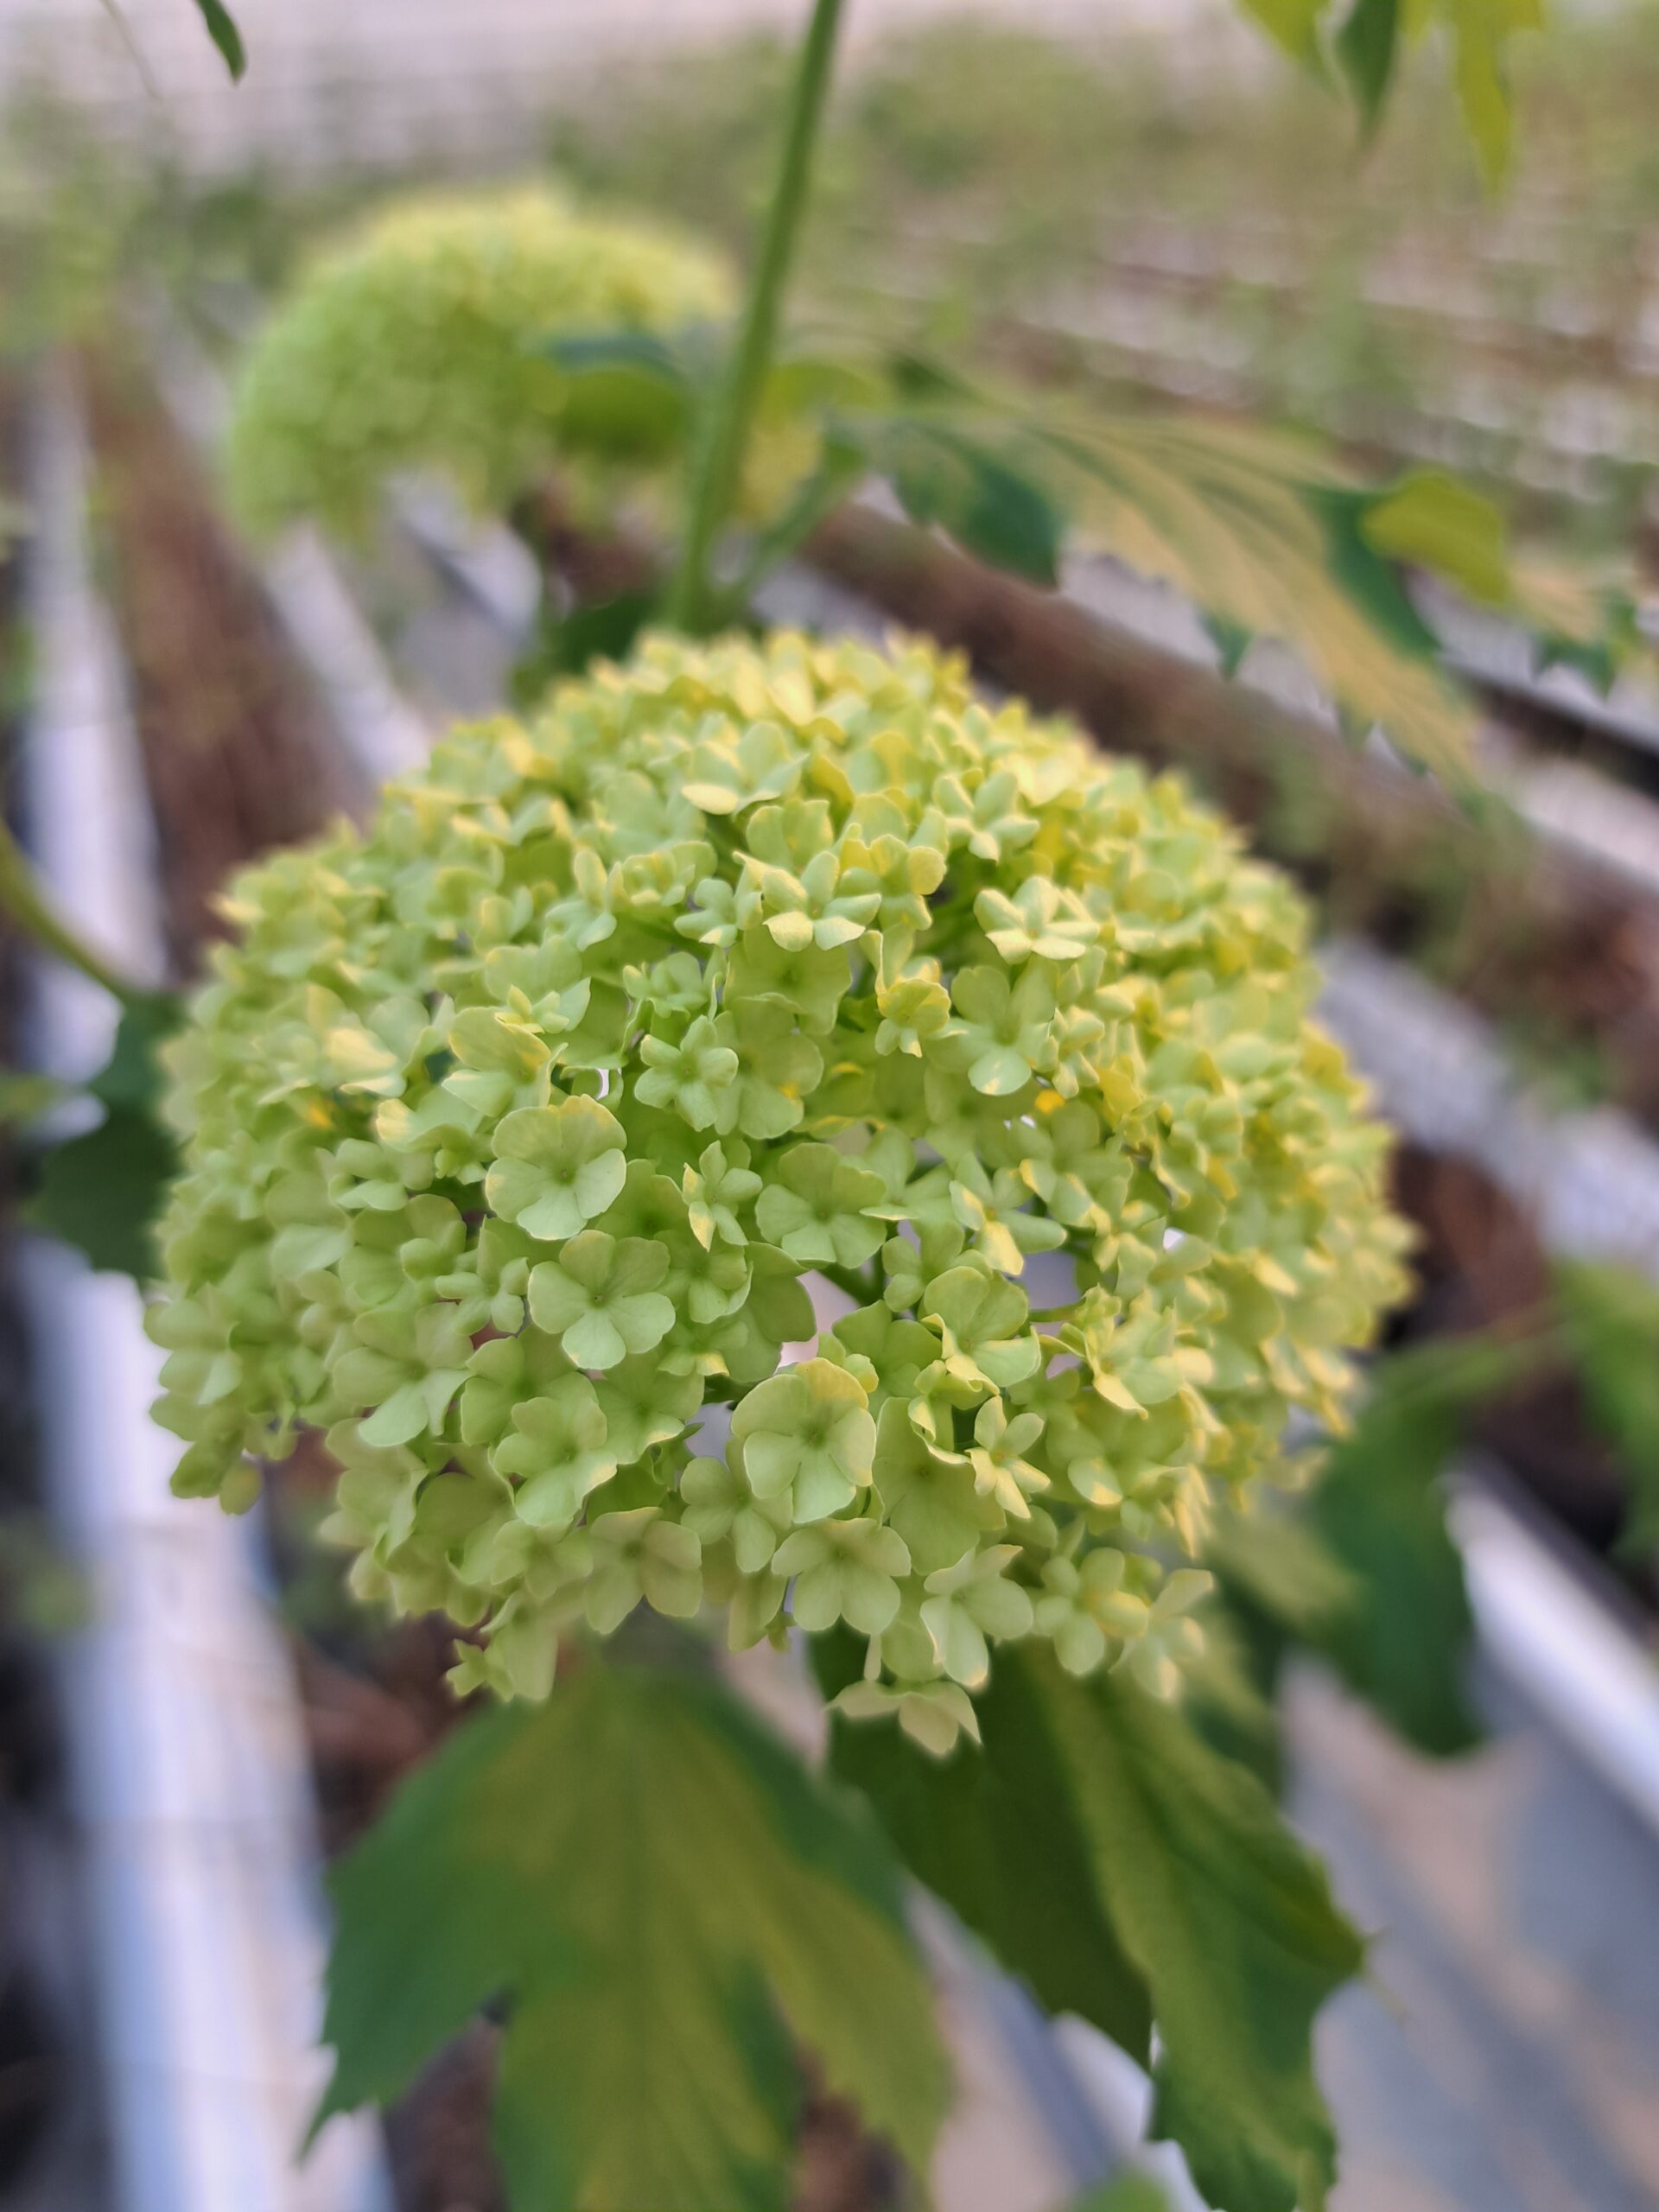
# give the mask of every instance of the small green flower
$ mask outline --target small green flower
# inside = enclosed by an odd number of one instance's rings
[[[704,1385],[700,1376],[674,1372],[664,1366],[656,1353],[627,1358],[604,1373],[595,1386],[598,1402],[606,1417],[607,1444],[623,1467],[639,1459],[654,1446],[671,1442],[680,1435],[702,1403]]]
[[[1029,1497],[1049,1488],[1049,1477],[1023,1457],[1042,1436],[1043,1417],[1033,1412],[1020,1413],[1010,1421],[1001,1397],[993,1397],[980,1407],[975,1421],[975,1443],[968,1455],[980,1493],[995,1497],[1005,1510],[1020,1520],[1030,1518]]]
[[[1213,1578],[1205,1571],[1185,1567],[1171,1573],[1153,1599],[1143,1630],[1129,1646],[1123,1663],[1152,1694],[1166,1700],[1178,1695],[1185,1669],[1204,1651],[1205,1641],[1202,1625],[1192,1617],[1192,1609],[1214,1589]]]
[[[516,1406],[512,1416],[514,1432],[496,1447],[493,1456],[498,1471],[519,1482],[515,1508],[520,1518],[534,1527],[560,1527],[573,1522],[588,1495],[614,1473],[619,1461],[607,1442],[607,1421],[587,1376],[569,1372],[554,1379],[541,1394]]]
[[[461,1440],[467,1446],[488,1447],[509,1433],[515,1408],[543,1393],[557,1377],[570,1373],[570,1365],[553,1338],[529,1326],[518,1335],[489,1339],[474,1351],[468,1362],[468,1377],[460,1394],[459,1413]]]
[[[775,1573],[795,1580],[792,1611],[799,1626],[816,1632],[842,1620],[868,1636],[878,1635],[891,1624],[899,1607],[899,1581],[912,1569],[909,1551],[895,1530],[874,1520],[828,1520],[797,1530],[779,1547],[772,1563]]]
[[[739,1571],[746,1576],[758,1576],[769,1567],[779,1545],[791,1528],[789,1493],[762,1499],[755,1496],[740,1472],[725,1459],[698,1456],[690,1461],[681,1478],[680,1489],[685,1505],[683,1524],[693,1530],[705,1547],[729,1537]]]
[[[773,1000],[787,1010],[806,1032],[827,1034],[835,1029],[837,1010],[852,979],[849,955],[843,947],[824,949],[813,943],[796,947],[779,946],[765,928],[745,929],[733,954],[730,988],[739,1000]]]
[[[596,1101],[578,1096],[543,1108],[509,1113],[499,1125],[495,1136],[496,1161],[486,1180],[486,1196],[497,1214],[543,1243],[575,1237],[587,1223],[605,1211],[621,1192],[627,1172],[625,1133],[614,1116]]]
[[[763,1186],[763,1179],[749,1168],[749,1148],[738,1140],[727,1146],[718,1143],[706,1148],[695,1168],[689,1166],[683,1170],[682,1184],[692,1232],[707,1250],[716,1238],[740,1247],[747,1241],[740,1211],[756,1198]]]
[[[936,1452],[917,1431],[904,1404],[893,1398],[881,1408],[874,1461],[874,1479],[887,1519],[905,1540],[918,1573],[926,1574],[955,1564],[972,1552],[988,1529],[1001,1528],[1002,1515],[995,1500],[980,1496],[969,1469],[960,1460],[949,1460]]]
[[[1027,1210],[1030,1192],[1013,1169],[999,1169],[994,1177],[988,1176],[977,1160],[963,1160],[948,1187],[954,1215],[968,1231],[976,1249],[999,1271],[1014,1275],[1022,1272],[1027,1254],[1057,1249],[1065,1243],[1065,1226]]]
[[[887,1191],[880,1177],[860,1167],[829,1145],[804,1143],[785,1152],[758,1201],[757,1219],[761,1234],[804,1267],[829,1263],[855,1268],[871,1257],[882,1244],[886,1232],[880,1220],[868,1217],[865,1210],[885,1201]]]
[[[1126,1641],[1144,1631],[1147,1616],[1146,1601],[1125,1588],[1128,1561],[1122,1551],[1102,1547],[1084,1553],[1080,1560],[1061,1555],[1047,1561],[1041,1571],[1045,1593],[1036,1599],[1035,1619],[1038,1630],[1052,1641],[1061,1664],[1074,1675],[1085,1675],[1096,1670],[1105,1660],[1109,1641]]]
[[[940,1036],[950,1020],[950,1000],[940,979],[938,963],[927,961],[918,970],[904,974],[878,995],[878,1001],[882,1019],[876,1033],[875,1048],[880,1055],[899,1052],[920,1058],[926,1042]]]
[[[599,1370],[617,1367],[631,1353],[646,1353],[666,1335],[675,1321],[672,1305],[657,1288],[668,1273],[669,1253],[659,1242],[634,1238],[616,1239],[605,1231],[589,1230],[574,1237],[563,1247],[556,1262],[543,1262],[532,1270],[529,1287],[530,1312],[539,1327],[561,1338],[565,1354],[575,1366]]]
[[[644,1038],[639,1049],[647,1071],[636,1082],[634,1095],[643,1103],[676,1111],[692,1128],[702,1131],[715,1126],[725,1110],[721,1102],[738,1080],[740,1064],[736,1052],[721,1041],[715,1020],[704,1014],[692,1021],[677,1043],[652,1034]]]
[[[690,1618],[702,1604],[701,1545],[695,1531],[682,1523],[664,1519],[658,1508],[649,1506],[603,1514],[585,1530],[593,1563],[582,1592],[588,1625],[600,1636],[612,1633],[643,1599],[654,1611],[673,1618]]]
[[[449,1406],[464,1382],[472,1348],[457,1311],[452,1306],[435,1304],[414,1313],[387,1308],[364,1315],[355,1325],[356,1344],[339,1358],[334,1370],[334,1389],[342,1408],[374,1408],[360,1430],[365,1441],[374,1446],[404,1445],[425,1433],[441,1432]]]
[[[922,1620],[931,1638],[939,1663],[951,1678],[971,1690],[982,1687],[989,1675],[988,1637],[1005,1642],[1028,1635],[1034,1621],[1032,1601],[1025,1589],[1007,1579],[1005,1570],[1020,1554],[1017,1546],[1001,1546],[973,1554],[926,1577],[927,1596],[920,1608]]]
[[[1051,1027],[1058,1007],[1052,970],[1034,963],[1027,966],[1013,986],[1004,969],[985,966],[967,968],[956,977],[951,994],[956,1015],[941,1035],[951,1043],[974,1090],[998,1098],[1015,1094],[1054,1064]]]
[[[972,1265],[952,1268],[930,1283],[922,1299],[919,1317],[937,1328],[943,1345],[945,1368],[952,1376],[989,1392],[1009,1388],[1036,1374],[1042,1359],[1036,1337],[1027,1331],[1028,1301],[1018,1286]]]
[[[888,1684],[867,1680],[847,1685],[832,1701],[834,1707],[854,1719],[881,1719],[896,1714],[901,1731],[936,1758],[947,1758],[964,1733],[976,1744],[981,1739],[977,1716],[971,1699],[957,1683],[948,1681]]]
[[[1081,957],[1100,941],[1100,924],[1082,899],[1046,878],[1033,876],[1010,898],[990,887],[978,893],[975,906],[976,918],[1001,957],[1014,966],[1036,957],[1064,964]]]
[[[736,1407],[732,1421],[733,1448],[749,1485],[759,1499],[789,1495],[795,1522],[815,1522],[842,1510],[870,1480],[877,1429],[862,1390],[845,1370],[817,1357],[778,1374],[749,1392]]]

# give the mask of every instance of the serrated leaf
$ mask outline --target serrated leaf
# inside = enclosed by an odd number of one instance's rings
[[[835,1768],[860,1781],[916,1871],[950,1880],[944,1895],[1050,2001],[1009,1916],[1031,1910],[1012,1892],[1044,1885],[1030,1854],[1051,1850],[1057,1827],[1065,1847],[1064,1893],[1050,1901],[1050,1925],[1105,1929],[1149,1992],[1159,2044],[1154,2132],[1180,2142],[1200,2190],[1223,2212],[1289,2212],[1321,2204],[1334,2167],[1335,2139],[1311,2069],[1310,2031],[1318,2007],[1362,1965],[1363,1944],[1333,1905],[1322,1870],[1284,1827],[1268,1794],[1247,1770],[1212,1751],[1179,1712],[1115,1675],[1078,1682],[1035,1648],[1003,1649],[978,1710],[984,1749],[965,1746],[939,1765],[904,1741],[891,1723],[836,1724],[831,1745]],[[1106,2029],[1124,1993],[1086,1987],[1070,2005]],[[1012,1855],[989,1809],[1025,1804],[1025,1855]]]
[[[1578,1373],[1586,1407],[1594,1424],[1615,1450],[1630,1485],[1629,1510],[1621,1548],[1645,1554],[1659,1544],[1659,1286],[1634,1270],[1607,1265],[1560,1263],[1554,1284],[1566,1343]]]
[[[1040,440],[1078,481],[1075,540],[1180,592],[1223,628],[1219,634],[1277,639],[1297,654],[1352,722],[1382,725],[1402,751],[1456,783],[1468,780],[1475,715],[1468,699],[1438,665],[1438,639],[1417,615],[1389,562],[1364,540],[1358,525],[1377,495],[1355,487],[1312,447],[1266,432],[1153,416],[1094,416],[1043,430]]]
[[[246,54],[243,41],[235,21],[221,0],[195,0],[195,4],[209,35],[222,58],[232,79],[239,81],[246,71]]]
[[[541,1708],[493,1713],[460,1731],[403,1789],[380,1824],[335,1868],[331,1883],[338,1918],[324,2033],[338,2056],[325,2113],[394,2095],[427,2055],[493,1993],[509,1997],[494,2125],[512,2202],[536,2212],[781,2212],[789,2201],[793,2120],[802,2092],[797,2048],[811,2052],[827,2082],[921,2169],[947,2096],[946,2069],[891,1861],[855,1807],[818,1783],[728,1694],[706,1679],[592,1664]]]
[[[1395,73],[1401,35],[1400,0],[1357,0],[1338,30],[1334,42],[1338,62],[1352,92],[1367,133],[1376,128],[1384,107]]]
[[[835,1771],[865,1791],[912,1873],[946,1903],[1052,2012],[1073,2012],[1098,2026],[1143,2064],[1148,2057],[1151,2017],[1147,1985],[1121,1945],[1093,1869],[1063,1767],[1034,1711],[1033,1691],[1000,1655],[989,1687],[976,1699],[988,1755],[938,1762],[923,1754],[894,1726],[863,1721],[834,1723],[831,1761]],[[813,1654],[825,1692],[834,1695],[858,1674],[862,1652],[840,1631],[813,1639]]]

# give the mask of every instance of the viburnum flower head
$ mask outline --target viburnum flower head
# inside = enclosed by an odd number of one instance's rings
[[[509,1694],[546,1690],[562,1634],[609,1631],[639,1604],[684,1618],[724,1609],[734,1643],[843,1624],[868,1651],[848,1709],[892,1713],[934,1749],[954,1741],[1006,1640],[1041,1637],[1075,1673],[1122,1664],[1166,1690],[1197,1643],[1195,1555],[1217,1504],[1241,1503],[1275,1465],[1290,1409],[1339,1419],[1358,1348],[1399,1287],[1402,1231],[1381,1198],[1383,1141],[1336,1047],[1314,1025],[1302,902],[1179,783],[1091,751],[1071,728],[974,700],[958,664],[921,645],[823,645],[787,634],[694,645],[665,637],[554,691],[538,717],[461,727],[383,801],[374,824],[247,871],[226,901],[236,927],[168,1059],[186,1166],[166,1222],[164,1421],[187,1442],[175,1486],[246,1503],[250,1465],[321,1427],[342,1471],[329,1534],[355,1552],[354,1586],[404,1609],[442,1608],[472,1631],[461,1676]]]
[[[570,494],[596,501],[615,488],[616,473],[663,461],[667,433],[648,384],[574,382],[546,341],[629,333],[664,339],[730,314],[735,283],[720,253],[663,226],[582,211],[559,191],[540,185],[416,193],[394,200],[323,250],[302,271],[251,346],[238,378],[226,456],[232,504],[248,527],[263,533],[303,515],[353,531],[372,523],[380,492],[398,472],[434,470],[484,512],[500,512],[558,464]]]

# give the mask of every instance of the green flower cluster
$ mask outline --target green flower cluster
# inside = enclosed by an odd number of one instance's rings
[[[1211,1509],[1274,1466],[1290,1408],[1340,1419],[1356,1348],[1400,1285],[1401,1230],[1379,1196],[1384,1142],[1336,1047],[1306,1019],[1314,983],[1300,899],[1176,781],[1090,752],[1071,728],[973,701],[960,665],[918,644],[876,651],[779,633],[761,643],[651,639],[631,664],[560,685],[538,718],[461,728],[384,802],[376,824],[248,871],[227,902],[238,929],[168,1055],[186,1166],[164,1231],[171,1294],[151,1325],[168,1354],[161,1419],[188,1442],[176,1487],[239,1504],[302,1425],[323,1427],[341,1471],[332,1534],[356,1550],[356,1589],[474,1627],[460,1679],[535,1695],[550,1686],[560,1630],[578,1616],[604,1634],[641,1602],[678,1618],[727,1605],[733,1642],[842,1621],[868,1640],[868,1676],[844,1695],[854,1711],[889,1707],[931,1744],[952,1741],[1001,1638],[1041,1636],[1076,1673],[1124,1661],[1160,1687],[1193,1641],[1194,1554]]]
[[[602,480],[607,466],[661,461],[663,434],[646,386],[630,405],[626,380],[608,379],[601,404],[537,347],[537,340],[628,330],[662,334],[730,314],[734,282],[720,257],[669,230],[580,213],[554,191],[537,188],[416,196],[399,201],[316,261],[259,335],[240,374],[226,461],[232,504],[249,528],[264,534],[302,514],[350,532],[366,524],[386,478],[401,469],[438,468],[480,510],[503,511],[556,461]]]

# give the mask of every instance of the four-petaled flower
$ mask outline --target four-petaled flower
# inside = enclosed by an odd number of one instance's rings
[[[1042,1356],[1036,1337],[1027,1328],[1029,1304],[1020,1287],[977,1266],[962,1264],[935,1278],[923,1294],[919,1318],[938,1328],[943,1346],[944,1364],[950,1375],[989,1391],[1009,1388],[1037,1373]]]
[[[1010,1421],[1001,1396],[987,1400],[979,1408],[975,1421],[975,1442],[967,1453],[980,1492],[995,1497],[1006,1511],[1020,1519],[1030,1518],[1029,1497],[1049,1487],[1049,1478],[1024,1458],[1042,1434],[1045,1421],[1040,1414],[1023,1411]]]
[[[757,1219],[761,1234],[804,1266],[831,1264],[849,1268],[860,1266],[879,1249],[887,1234],[882,1220],[870,1217],[865,1209],[881,1205],[887,1196],[882,1177],[861,1167],[828,1144],[798,1145],[785,1154],[758,1201]]]
[[[841,1618],[866,1635],[879,1635],[894,1619],[899,1606],[899,1579],[910,1573],[912,1561],[906,1544],[894,1529],[871,1519],[830,1520],[798,1529],[779,1547],[772,1562],[775,1573],[795,1580],[792,1610],[797,1624],[810,1630],[824,1630]]]
[[[512,1112],[497,1127],[494,1160],[486,1181],[486,1196],[495,1212],[543,1243],[575,1237],[588,1222],[605,1211],[622,1192],[628,1168],[623,1128],[599,1101],[576,1096],[550,1106]]]
[[[649,1033],[641,1040],[640,1052],[647,1071],[636,1081],[635,1095],[642,1103],[677,1111],[691,1128],[700,1131],[714,1127],[721,1117],[723,1096],[731,1091],[739,1074],[738,1054],[721,1040],[715,1019],[703,1014],[693,1020],[677,1042]]]
[[[790,1493],[795,1522],[815,1522],[842,1510],[870,1479],[877,1431],[863,1391],[852,1376],[826,1359],[816,1357],[777,1374],[749,1392],[736,1407],[732,1421],[733,1450],[753,1492],[763,1499]]]
[[[1041,963],[1027,964],[1014,985],[1005,969],[978,965],[962,970],[951,987],[956,1015],[941,1034],[952,1044],[974,1089],[990,1096],[1010,1096],[1053,1065],[1053,1046],[1050,1030],[1058,1007],[1052,971]]]
[[[1031,1597],[1022,1586],[1008,1580],[1004,1570],[1019,1554],[1019,1547],[1008,1545],[976,1552],[925,1578],[926,1596],[920,1607],[921,1619],[932,1640],[938,1662],[950,1677],[971,1690],[982,1687],[989,1675],[988,1637],[1008,1641],[1029,1634],[1034,1619]]]
[[[616,1471],[617,1459],[608,1444],[606,1419],[588,1376],[569,1371],[551,1382],[543,1394],[517,1405],[512,1416],[515,1433],[498,1446],[493,1456],[497,1471],[520,1482],[515,1507],[519,1517],[532,1526],[556,1527],[573,1522],[588,1495]]]
[[[563,1245],[556,1262],[542,1262],[532,1270],[529,1288],[530,1312],[538,1326],[561,1338],[565,1355],[578,1367],[600,1370],[615,1368],[631,1353],[645,1353],[661,1340],[674,1325],[674,1308],[658,1288],[668,1272],[669,1254],[661,1243],[637,1238],[616,1239],[603,1230],[586,1230]]]

